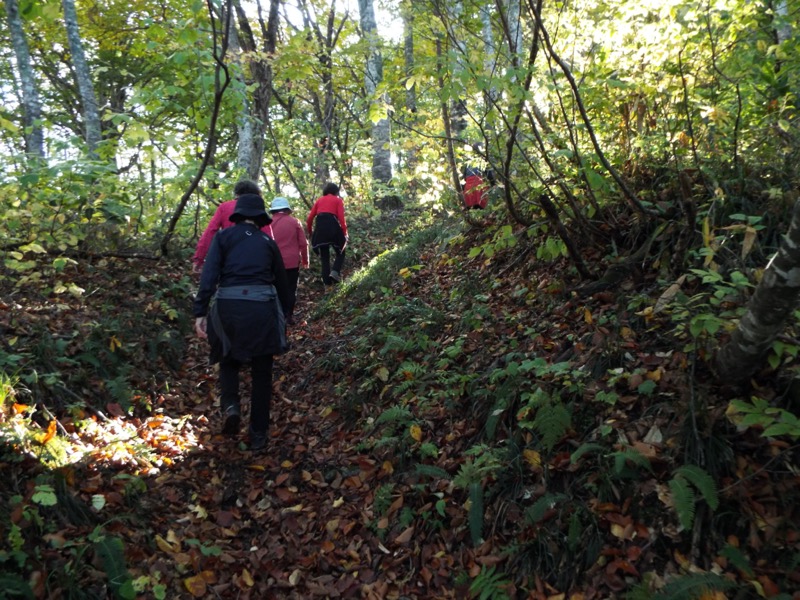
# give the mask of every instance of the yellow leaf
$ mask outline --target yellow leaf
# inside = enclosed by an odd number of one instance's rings
[[[333,506],[334,508],[338,508],[344,504],[344,498],[342,497],[340,497],[333,502]]]
[[[179,546],[177,547],[171,544],[165,539],[161,535],[156,535],[156,543],[159,549],[165,552],[172,554],[177,552],[180,550]]]
[[[122,345],[119,339],[114,335],[111,336],[109,343],[109,347],[112,353],[118,348]]]
[[[756,230],[752,226],[747,226],[745,230],[744,242],[742,246],[741,257],[743,259],[749,254],[756,240],[757,234]]]
[[[289,582],[292,587],[297,586],[300,580],[302,574],[300,570],[296,569],[290,574],[289,578]]]
[[[592,314],[589,308],[587,307],[585,308],[584,309],[584,318],[585,322],[589,325],[591,325],[593,321]]]
[[[205,597],[207,590],[206,582],[202,575],[197,575],[184,579],[184,584],[187,590],[191,593],[193,597],[200,598]]]
[[[421,442],[422,438],[422,431],[419,425],[414,424],[410,426],[409,431],[411,437],[417,442]]]
[[[333,409],[331,406],[327,406],[321,411],[320,415],[323,419],[327,417],[333,413]]]
[[[385,367],[381,367],[376,371],[376,375],[381,381],[385,382],[388,381],[389,376],[389,372],[387,368]]]
[[[542,464],[540,452],[530,449],[526,449],[523,451],[523,455],[527,463],[535,469],[540,469]]]
[[[253,587],[255,583],[253,577],[246,568],[244,569],[243,569],[241,577],[244,583],[249,587]]]

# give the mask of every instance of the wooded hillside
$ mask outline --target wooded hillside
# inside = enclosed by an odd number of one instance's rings
[[[31,598],[800,598],[798,334],[798,155],[799,3],[795,0],[525,2],[366,0],[344,5],[314,0],[5,0],[0,11],[0,145],[0,587],[8,597]],[[322,285],[316,257],[301,274],[297,324],[288,328],[292,350],[276,359],[271,436],[263,455],[221,435],[215,368],[208,366],[208,346],[192,332],[191,305],[198,281],[189,257],[214,210],[244,177],[258,181],[266,200],[286,196],[302,221],[328,180],[340,184],[351,230],[342,284]],[[484,176],[486,208],[468,210],[473,169]]]

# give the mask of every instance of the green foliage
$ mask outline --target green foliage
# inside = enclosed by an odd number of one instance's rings
[[[474,546],[478,546],[483,540],[484,508],[484,491],[481,482],[474,482],[469,485],[469,496],[470,506],[468,514],[468,521],[471,539]]]
[[[137,596],[132,584],[132,578],[125,565],[122,542],[119,538],[111,536],[101,536],[94,543],[94,550],[100,558],[114,597],[123,600],[133,600]]]
[[[716,485],[712,477],[703,469],[694,465],[683,465],[675,471],[673,478],[669,483],[675,509],[682,527],[686,530],[690,530],[694,521],[697,498],[695,494],[695,489],[700,492],[703,499],[712,510],[717,510],[719,503]]]
[[[511,598],[506,590],[511,583],[503,573],[498,571],[496,566],[488,567],[482,566],[480,572],[472,581],[469,588],[470,598],[481,600],[507,600]]]
[[[761,429],[761,436],[768,437],[786,436],[793,439],[800,439],[800,419],[789,411],[773,406],[765,399],[754,397],[749,402],[744,400],[732,400],[727,412],[728,416],[737,426],[745,428],[752,427],[757,427]]]

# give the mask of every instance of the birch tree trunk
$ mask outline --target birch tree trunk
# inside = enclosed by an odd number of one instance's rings
[[[799,303],[800,297],[800,200],[794,206],[791,223],[777,253],[770,262],[748,305],[747,309],[731,339],[719,352],[716,358],[716,370],[720,381],[739,383],[743,382],[760,368],[772,344]]]
[[[41,122],[41,103],[31,63],[29,49],[25,35],[19,11],[18,0],[5,0],[5,4],[11,38],[21,85],[25,150],[28,154],[39,159],[44,158],[44,143],[43,130]]]
[[[239,158],[249,159],[246,169],[248,178],[258,182],[261,172],[261,166],[265,150],[265,139],[268,126],[269,108],[272,97],[273,70],[270,62],[276,50],[279,12],[279,0],[270,0],[268,17],[266,23],[263,18],[260,0],[256,2],[258,13],[258,19],[263,38],[263,46],[259,48],[245,12],[238,1],[235,6],[241,35],[239,42],[241,47],[246,53],[243,61],[248,63],[251,78],[256,85],[253,93],[251,121],[253,128],[252,134],[247,142],[252,146],[248,149],[240,149]]]
[[[90,155],[96,157],[96,151],[101,139],[101,123],[98,105],[91,76],[91,72],[84,52],[82,40],[80,34],[74,0],[62,0],[63,11],[65,24],[71,56],[71,60],[74,70],[83,112],[84,128],[85,139]]]
[[[404,61],[405,75],[407,79],[405,100],[406,118],[407,124],[414,128],[417,110],[417,90],[413,78],[415,62],[414,57],[414,34],[413,30],[414,18],[411,2],[404,2],[401,7],[404,31]],[[410,146],[405,153],[405,170],[409,180],[409,189],[413,197],[416,195],[416,179],[414,175],[417,162],[417,151],[416,146]]]
[[[378,94],[378,88],[383,78],[383,60],[379,47],[379,41],[374,11],[373,0],[359,0],[360,23],[363,35],[368,44],[369,50],[366,63],[365,86],[367,94],[370,99],[370,112],[384,111],[380,104],[382,99]],[[384,117],[373,121],[371,134],[372,138],[373,154],[372,174],[373,182],[386,186],[391,182],[392,176],[391,153],[391,126],[388,118]]]

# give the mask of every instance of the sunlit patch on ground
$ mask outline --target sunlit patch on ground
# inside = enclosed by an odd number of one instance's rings
[[[124,416],[110,417],[93,416],[82,419],[51,420],[44,429],[32,419],[33,408],[15,403],[0,414],[0,443],[13,447],[18,453],[39,461],[45,468],[54,469],[82,463],[91,468],[108,467],[130,471],[138,475],[154,475],[180,461],[191,451],[200,448],[199,429],[207,420],[202,416],[188,415],[176,418],[162,414],[155,414],[144,419]]]

